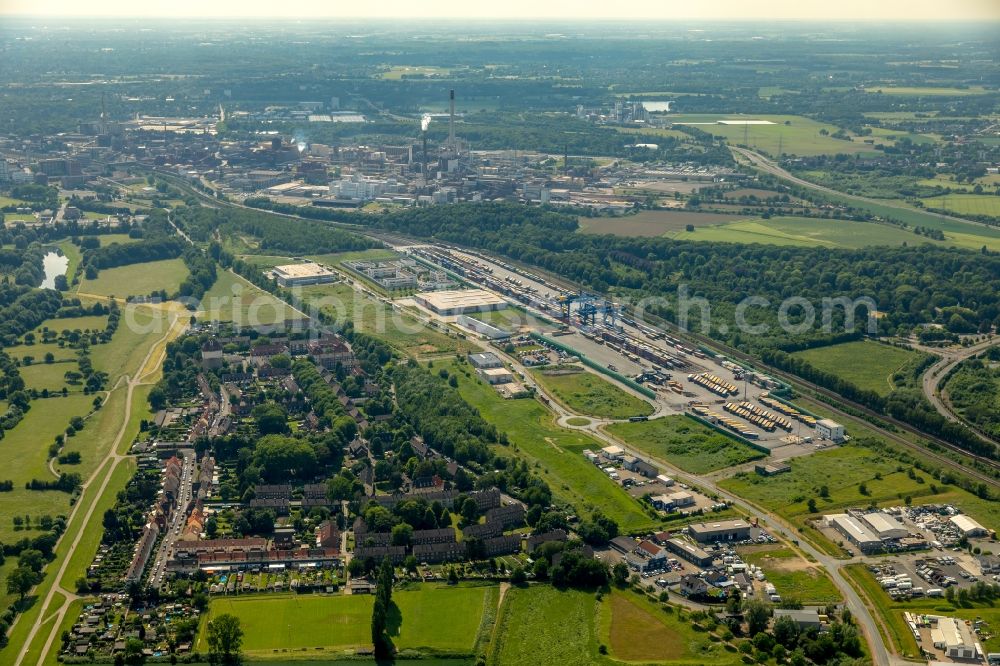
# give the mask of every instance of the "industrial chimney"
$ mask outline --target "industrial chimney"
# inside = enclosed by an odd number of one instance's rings
[[[454,123],[455,119],[455,92],[452,88],[450,91],[450,106],[449,129],[449,147],[457,152]]]

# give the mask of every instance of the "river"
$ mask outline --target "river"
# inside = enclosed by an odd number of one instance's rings
[[[43,266],[45,275],[41,287],[44,288],[55,289],[55,278],[60,275],[65,275],[67,270],[69,261],[68,257],[56,251],[49,251],[43,258]]]

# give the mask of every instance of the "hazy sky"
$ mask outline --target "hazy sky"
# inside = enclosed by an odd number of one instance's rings
[[[483,0],[377,0],[370,2],[355,0],[297,0],[287,4],[271,1],[249,0],[0,0],[0,14],[16,14],[61,16],[234,17],[313,18],[321,17],[380,18],[421,17],[536,19],[643,18],[672,19],[745,19],[932,20],[1000,20],[1000,0],[709,0],[702,2],[687,0],[630,0],[620,3],[603,0],[505,0],[498,2]]]

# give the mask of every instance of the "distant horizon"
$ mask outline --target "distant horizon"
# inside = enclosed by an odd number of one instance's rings
[[[377,4],[343,6],[319,0],[301,0],[295,5],[297,15],[277,14],[272,3],[249,3],[239,0],[220,0],[210,3],[193,0],[150,0],[138,11],[136,3],[126,0],[94,0],[84,3],[74,0],[0,0],[0,16],[48,19],[222,19],[238,22],[244,20],[276,20],[284,22],[325,20],[376,21],[395,20],[498,21],[581,23],[591,21],[611,21],[624,23],[639,21],[682,22],[686,21],[739,22],[793,21],[798,22],[829,21],[863,23],[896,22],[915,23],[938,22],[960,23],[977,21],[1000,22],[1000,4],[994,0],[957,0],[947,5],[936,0],[842,0],[837,3],[813,0],[770,0],[752,5],[740,0],[717,0],[710,5],[694,7],[665,0],[636,0],[628,6],[631,16],[613,13],[603,4],[563,0],[509,0],[501,5],[438,0],[413,1],[385,0]]]

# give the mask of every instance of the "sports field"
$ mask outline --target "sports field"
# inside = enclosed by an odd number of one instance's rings
[[[371,646],[370,624],[374,597],[370,595],[280,595],[269,594],[212,599],[206,622],[223,613],[233,614],[239,618],[245,634],[244,651],[254,657],[275,656],[294,657],[294,653],[308,651],[308,655],[327,654]],[[390,634],[397,649],[411,649],[454,653],[471,652],[475,644],[486,602],[497,603],[496,587],[456,587],[426,585],[416,590],[395,590],[391,598],[399,610],[398,615],[390,613]],[[204,622],[197,638],[197,650],[208,652]]]
[[[672,123],[690,125],[716,136],[722,137],[731,144],[744,144],[767,152],[772,155],[782,154],[804,156],[865,153],[874,153],[872,146],[865,144],[860,140],[854,141],[835,139],[828,135],[820,134],[821,130],[826,130],[831,135],[838,131],[839,127],[800,116],[790,115],[758,115],[681,114],[671,117]],[[774,124],[755,124],[751,125],[737,124],[728,125],[718,124],[722,120],[742,121],[747,120],[769,121]]]
[[[746,562],[761,567],[767,576],[767,580],[774,585],[784,601],[793,600],[806,604],[826,604],[842,602],[842,596],[828,576],[821,568],[808,562],[788,548],[779,546],[752,547],[748,552],[741,552],[742,559]]]
[[[579,366],[556,366],[556,367],[531,370],[531,374],[547,391],[551,393],[567,408],[580,414],[599,418],[624,419],[634,416],[644,416],[653,413],[652,405],[624,391],[598,375],[584,370]]]
[[[156,291],[165,290],[168,295],[175,293],[188,274],[188,270],[182,258],[168,259],[101,270],[95,280],[82,279],[78,289],[79,293],[123,298],[127,296],[144,296]]]
[[[452,362],[446,365],[435,362],[434,368],[446,367],[458,380],[460,395],[481,413],[484,419],[509,435],[511,446],[498,449],[498,453],[515,456],[540,465],[534,469],[548,484],[556,498],[572,506],[579,516],[586,515],[598,508],[618,523],[622,532],[631,533],[652,529],[658,523],[642,510],[641,505],[582,455],[583,449],[598,450],[603,445],[588,434],[554,425],[552,414],[535,399],[505,400],[475,375],[467,364],[459,366]]]
[[[795,352],[791,355],[805,360],[818,369],[835,375],[863,389],[873,391],[881,395],[887,395],[895,389],[892,380],[893,375],[909,364],[917,362],[921,357],[922,353],[881,344],[867,340],[860,340]]]
[[[710,429],[683,415],[672,415],[643,422],[624,422],[611,424],[607,428],[610,433],[623,441],[630,447],[641,450],[654,457],[665,460],[688,472],[701,474],[762,458],[763,454],[739,441]]]
[[[921,200],[925,207],[946,210],[962,215],[1000,217],[1000,196],[984,194],[949,194],[935,197],[927,198]]]

